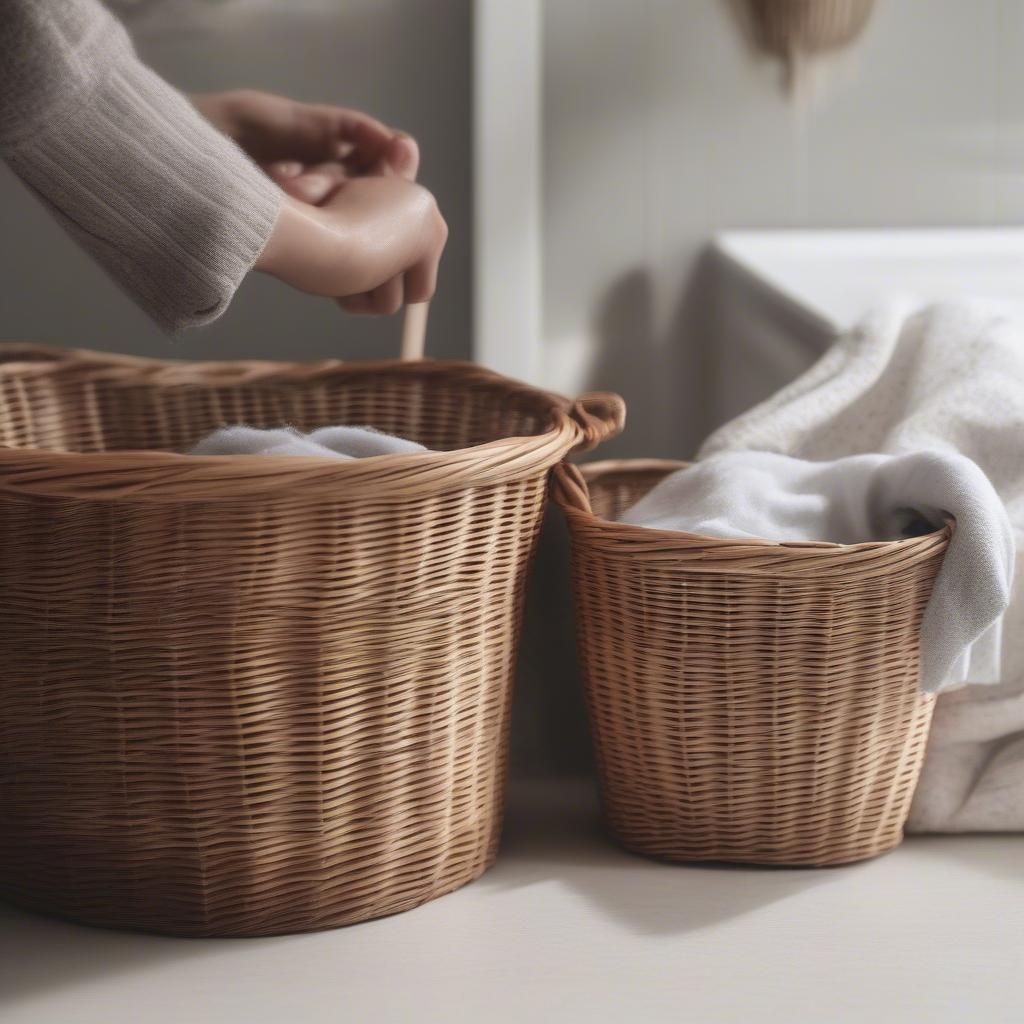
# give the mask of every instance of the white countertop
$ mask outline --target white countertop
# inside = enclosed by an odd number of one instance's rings
[[[857,866],[819,871],[676,866],[647,861],[619,851],[599,834],[590,786],[580,783],[515,785],[499,864],[478,882],[404,915],[325,933],[253,940],[182,940],[81,928],[0,906],[0,1019],[6,1024],[293,1024],[297,1022],[376,1022],[656,1024],[899,1022],[1019,1022],[1024,1012],[1024,837],[940,837],[910,840],[886,857]]]
[[[835,333],[851,326],[876,302],[898,296],[930,301],[969,297],[1001,302],[1024,308],[1024,228],[990,228],[780,231],[728,231],[715,238],[714,247],[719,254],[825,330]]]

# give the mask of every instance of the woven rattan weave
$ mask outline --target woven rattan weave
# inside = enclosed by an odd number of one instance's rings
[[[933,701],[918,690],[920,620],[949,538],[949,528],[915,539],[852,546],[731,541],[631,526],[612,521],[666,475],[684,464],[659,461],[622,461],[556,469],[555,495],[567,516],[573,541],[573,574],[579,648],[607,818],[616,838],[633,851],[669,859],[815,865],[837,864],[869,857],[899,844],[925,748]]]
[[[0,682],[0,895],[25,905],[94,923],[194,935],[255,935],[335,926],[405,910],[471,881],[493,861],[499,835],[509,702],[527,568],[538,530],[549,469],[572,449],[593,444],[622,427],[623,404],[614,396],[590,396],[574,404],[468,364],[423,361],[364,364],[174,363],[10,344],[0,352]],[[178,454],[218,424],[366,424],[425,443],[433,453],[350,460],[249,456],[196,457]]]

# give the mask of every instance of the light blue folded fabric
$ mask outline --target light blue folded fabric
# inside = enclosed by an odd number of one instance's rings
[[[242,454],[308,456],[336,458],[363,458],[391,454],[403,454],[428,451],[423,445],[367,427],[357,426],[332,426],[320,428],[306,435],[289,427],[269,429],[256,428],[244,425],[235,425],[217,429],[202,439],[188,453],[195,455],[233,455]]]

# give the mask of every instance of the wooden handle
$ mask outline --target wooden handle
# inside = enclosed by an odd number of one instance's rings
[[[408,304],[405,310],[402,333],[400,359],[405,360],[420,360],[424,358],[426,329],[429,309],[429,302]]]

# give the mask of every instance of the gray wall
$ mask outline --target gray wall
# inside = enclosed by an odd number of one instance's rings
[[[729,0],[547,0],[545,7],[545,339],[552,386],[573,393],[588,385],[619,389],[631,404],[629,431],[609,452],[672,456],[691,454],[707,424],[703,407],[706,348],[714,339],[708,311],[715,293],[714,269],[698,266],[698,253],[714,231],[729,227],[968,225],[1019,222],[1024,216],[1024,3],[1007,0],[878,0],[874,18],[854,50],[823,70],[810,102],[794,103],[782,93],[777,65],[751,53]]]
[[[471,0],[156,0],[136,0],[116,5],[126,15],[142,55],[173,83],[190,92],[251,85],[302,99],[333,102],[364,109],[415,134],[425,152],[421,180],[436,192],[451,229],[439,293],[432,309],[428,349],[432,355],[465,358],[470,354],[471,223],[470,72]],[[345,316],[332,301],[303,296],[261,275],[250,276],[227,314],[213,326],[168,341],[66,237],[4,167],[0,179],[0,336],[180,358],[369,358],[396,354],[399,334],[398,318],[367,319]]]

